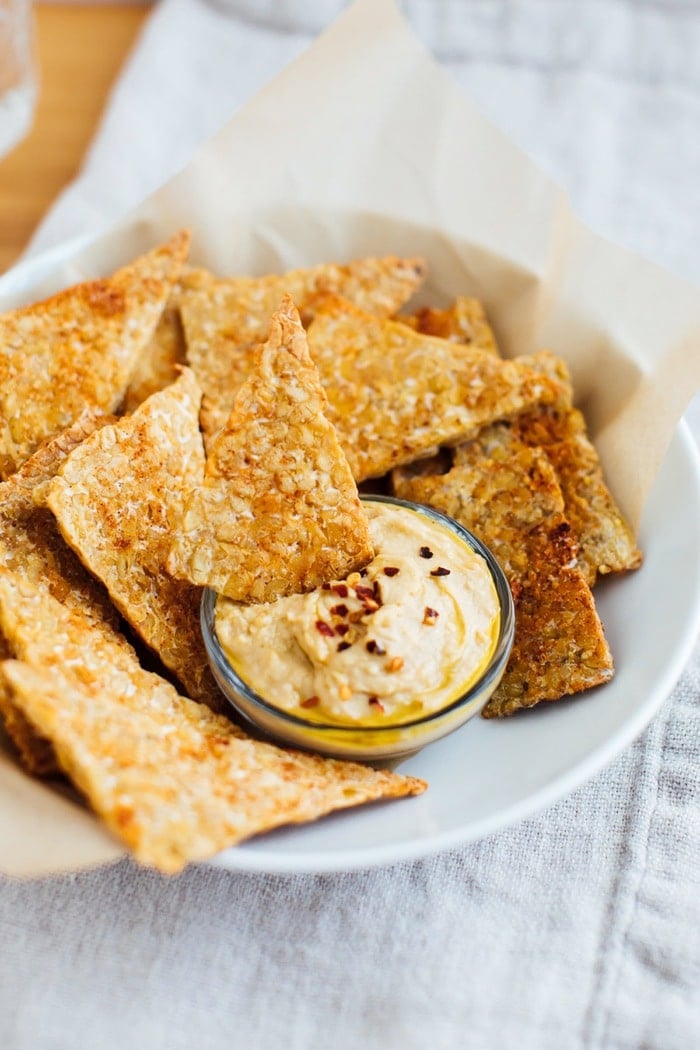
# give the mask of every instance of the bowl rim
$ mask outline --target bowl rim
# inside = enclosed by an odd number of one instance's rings
[[[515,611],[511,589],[503,569],[490,549],[470,531],[453,518],[427,505],[380,493],[360,493],[361,501],[393,505],[416,512],[447,528],[485,560],[495,587],[500,609],[499,634],[490,661],[481,676],[465,691],[449,704],[418,718],[407,721],[368,726],[357,723],[324,722],[306,719],[275,705],[252,689],[231,665],[219,641],[215,628],[215,606],[220,594],[209,587],[204,589],[200,606],[201,631],[214,675],[225,698],[239,714],[261,728],[254,718],[221,687],[220,680],[230,681],[233,688],[242,693],[249,704],[294,729],[336,735],[340,740],[344,735],[356,737],[360,733],[379,742],[384,734],[430,726],[448,717],[462,706],[466,707],[501,677],[511,652],[515,626]]]

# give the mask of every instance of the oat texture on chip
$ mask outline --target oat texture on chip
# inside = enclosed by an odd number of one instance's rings
[[[192,698],[219,706],[223,701],[209,668],[199,626],[200,590],[185,581],[173,579],[165,570],[167,552],[181,517],[186,493],[203,479],[204,453],[197,420],[201,393],[192,372],[186,368],[175,383],[147,399],[135,412],[94,433],[70,455],[48,489],[47,503],[55,516],[63,536],[90,571],[104,583],[117,609],[178,679]]]
[[[138,357],[127,388],[122,407],[123,412],[132,412],[150,395],[165,388],[177,379],[182,365],[186,365],[186,349],[180,314],[180,297],[183,290],[204,287],[215,278],[207,271],[184,267],[179,280],[174,286],[151,340]]]
[[[244,736],[228,720],[181,696],[163,679],[142,670],[112,672],[100,683],[72,678],[60,671],[33,667],[25,663],[8,661],[0,666],[13,703],[53,744],[65,771],[116,836],[123,840],[140,863],[174,874],[190,862],[203,860],[254,835],[285,825],[313,821],[333,811],[379,800],[419,794],[426,788],[424,781],[387,771],[281,748]]]
[[[33,776],[40,777],[60,776],[62,771],[51,743],[37,732],[22,711],[14,705],[10,690],[6,687],[4,677],[1,670],[2,666],[0,661],[0,719],[24,769]],[[0,655],[0,660],[5,660],[9,653],[3,651]]]
[[[518,434],[526,444],[543,448],[554,468],[563,494],[566,515],[579,542],[579,563],[591,587],[598,577],[609,573],[633,570],[641,566],[642,556],[631,528],[624,518],[606,482],[596,449],[588,437],[585,419],[581,411],[574,407],[569,374],[566,364],[561,359],[539,353],[531,358],[532,366],[551,375],[555,367],[558,377],[568,386],[570,393],[568,401],[525,413],[518,419]]]
[[[308,349],[306,336],[292,299],[286,295],[271,321],[268,341],[257,350],[254,371],[238,393],[230,418],[211,446],[203,484],[193,490],[173,544],[167,568],[174,574],[238,600],[262,602],[295,592],[308,591],[331,579],[341,579],[354,570],[362,568],[374,555],[368,525],[352,475],[334,430],[325,415],[326,399]]]
[[[494,424],[455,450],[453,466],[444,474],[413,473],[410,467],[393,472],[395,494],[425,503],[454,517],[490,547],[507,575],[515,601],[516,626],[513,650],[502,681],[484,710],[485,717],[503,716],[546,700],[555,700],[606,682],[613,676],[612,659],[590,588],[577,562],[578,546],[564,512],[564,500],[553,469],[544,451],[521,442],[515,425]]]
[[[411,314],[400,314],[394,319],[408,325],[418,332],[465,344],[497,356],[501,355],[492,329],[482,304],[478,299],[460,296],[448,308],[442,309],[427,307],[418,310]]]
[[[333,296],[320,304],[308,331],[309,347],[329,400],[329,413],[357,481],[380,476],[395,466],[412,461],[440,444],[453,444],[473,435],[483,426],[499,418],[511,416],[539,404],[555,403],[561,395],[560,384],[515,360],[501,360],[490,353],[417,332],[396,321],[378,319]]]
[[[96,429],[112,421],[111,417],[86,409],[70,428],[45,443],[6,481],[0,484],[0,567],[4,570],[19,573],[41,590],[45,590],[68,607],[81,610],[90,622],[119,644],[128,646],[119,629],[119,618],[103,587],[84,567],[60,535],[53,515],[40,501],[40,494],[72,450]],[[36,737],[19,712],[11,711],[8,699],[0,697],[0,711],[4,716],[6,731],[17,747],[25,767],[36,776],[56,773],[55,762],[51,762],[51,748],[46,742]],[[14,655],[0,632],[0,655]]]
[[[270,317],[284,294],[289,294],[299,310],[305,325],[311,320],[317,299],[331,293],[339,294],[377,316],[391,316],[408,300],[424,278],[425,265],[422,259],[389,257],[358,259],[345,265],[327,264],[261,277],[234,277],[216,280],[196,289],[184,289],[180,302],[187,347],[187,358],[203,390],[202,427],[208,441],[228,419],[236,393],[250,372],[253,350],[266,338]]]
[[[152,251],[106,278],[75,285],[41,302],[0,315],[0,477],[6,478],[24,462],[40,443],[71,425],[86,406],[113,412],[121,403],[133,368],[140,353],[151,337],[173,284],[177,278],[189,246],[189,233],[182,231],[163,246]]]

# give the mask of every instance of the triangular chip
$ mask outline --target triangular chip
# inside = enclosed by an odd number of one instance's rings
[[[556,403],[562,394],[558,383],[515,360],[500,360],[490,353],[419,333],[396,321],[380,320],[335,297],[321,303],[308,330],[309,348],[329,400],[329,417],[334,424],[357,481],[380,476],[393,467],[425,455],[435,445],[456,443],[476,433],[484,424],[513,415],[539,404]]]
[[[123,412],[132,412],[148,397],[169,385],[176,380],[186,360],[186,348],[180,315],[180,298],[184,289],[202,287],[214,280],[206,270],[197,270],[185,267],[167,302],[151,340],[141,353],[133,369],[122,407]]]
[[[38,494],[54,476],[71,451],[96,429],[112,421],[111,417],[102,415],[92,410],[85,410],[74,425],[43,445],[6,481],[0,484],[0,567],[17,572],[41,590],[45,590],[68,607],[81,610],[90,622],[118,643],[128,647],[128,643],[120,633],[118,616],[101,584],[90,575],[60,535],[54,518],[50,511],[36,502]],[[56,772],[55,762],[51,762],[51,750],[45,741],[36,739],[19,712],[11,712],[8,701],[0,696],[0,710],[4,714],[7,732],[17,746],[26,768],[37,776]],[[5,639],[0,635],[0,655],[13,655]]]
[[[247,601],[269,601],[286,594],[310,590],[331,579],[343,578],[351,571],[362,568],[373,556],[369,529],[348,464],[325,414],[326,400],[314,365],[309,356],[306,336],[291,298],[285,296],[278,312],[273,315],[268,340],[256,352],[254,372],[240,390],[228,422],[213,443],[206,466],[204,483],[191,494],[168,561],[169,571],[235,599]]]
[[[205,458],[197,420],[201,391],[188,368],[174,384],[149,398],[134,413],[96,432],[71,454],[48,489],[47,502],[64,537],[90,571],[104,583],[115,605],[140,636],[160,657],[193,698],[218,706],[222,699],[210,671],[199,627],[200,591],[185,581],[173,579],[165,570],[167,552],[181,516],[185,494],[201,481]]]
[[[450,307],[443,309],[426,307],[407,315],[399,314],[395,319],[421,333],[468,345],[500,357],[495,336],[486,316],[483,306],[478,299],[461,296],[456,299]]]
[[[238,727],[204,707],[180,696],[171,685],[112,647],[81,617],[9,574],[0,574],[0,625],[24,660],[0,663],[2,681],[13,708],[22,712],[37,733],[52,743],[62,767],[117,836],[131,848],[138,860],[167,872],[177,871],[190,861],[201,860],[252,835],[283,824],[313,820],[333,810],[376,799],[417,794],[426,788],[423,781],[363,766],[282,749],[247,737]]]
[[[0,477],[8,477],[46,439],[68,427],[86,406],[114,412],[123,398],[135,362],[152,335],[188,249],[189,235],[183,231],[163,247],[153,250],[107,278],[78,284],[48,299],[0,316]]]
[[[266,337],[271,314],[278,306],[283,294],[289,294],[299,310],[305,325],[312,318],[316,301],[328,294],[338,294],[379,316],[391,316],[408,300],[425,276],[425,265],[422,259],[389,257],[355,260],[346,265],[326,264],[258,278],[238,277],[217,280],[199,290],[186,290],[181,297],[181,311],[187,346],[187,359],[194,371],[203,390],[202,427],[207,438],[213,436],[229,417],[237,391],[250,372],[252,352]]]
[[[486,717],[510,714],[517,709],[586,689],[609,680],[613,672],[612,659],[588,584],[577,562],[577,546],[564,512],[564,501],[553,469],[542,449],[527,447],[509,424],[494,424],[454,451],[454,465],[444,474],[413,474],[410,467],[393,472],[395,494],[433,506],[459,521],[492,549],[509,579],[515,603],[516,627],[512,653],[503,680],[483,712]]]

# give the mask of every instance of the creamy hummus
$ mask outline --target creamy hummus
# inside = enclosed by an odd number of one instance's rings
[[[221,597],[216,602],[215,631],[230,663],[244,681],[271,704],[314,721],[347,724],[377,725],[394,724],[421,717],[452,703],[481,675],[495,650],[500,620],[498,597],[486,562],[449,529],[413,510],[392,504],[365,503],[375,554],[373,561],[362,571],[308,593],[286,597],[269,604],[246,605]]]

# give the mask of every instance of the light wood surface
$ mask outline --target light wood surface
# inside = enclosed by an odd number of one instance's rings
[[[51,203],[60,191],[75,175],[96,128],[111,87],[148,13],[148,7],[130,4],[97,4],[93,5],[39,4],[35,10],[40,89],[34,126],[28,137],[0,162],[0,273],[5,271],[18,256]]]

